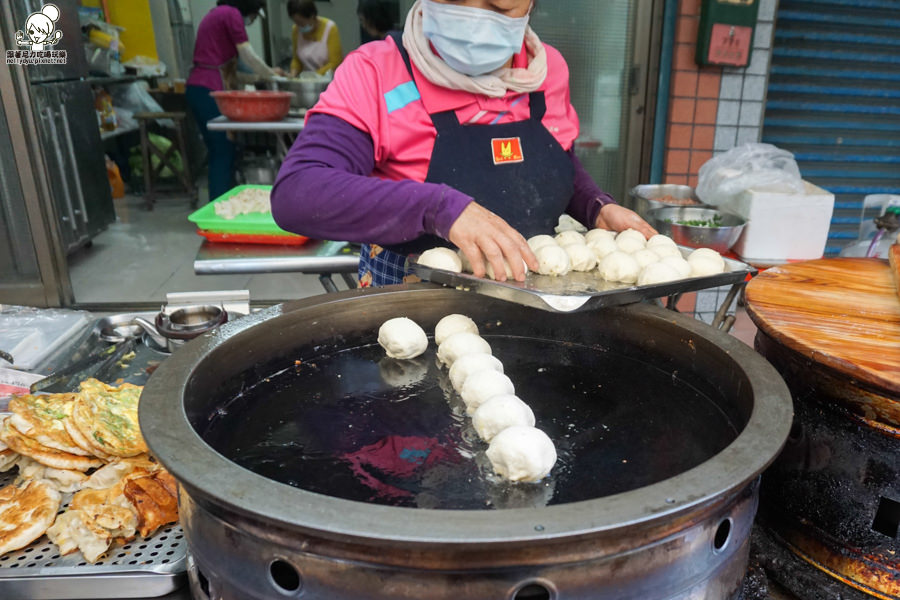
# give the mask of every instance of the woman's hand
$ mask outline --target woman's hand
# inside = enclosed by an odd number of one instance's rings
[[[640,232],[648,239],[652,236],[659,233],[635,212],[620,205],[611,203],[603,206],[600,211],[595,223],[594,227],[619,232],[631,228]]]
[[[509,265],[514,278],[518,281],[525,281],[525,264],[533,271],[538,271],[538,263],[524,237],[501,218],[475,202],[471,202],[463,211],[449,230],[449,240],[461,249],[471,264],[473,273],[477,277],[485,277],[485,258],[492,266],[496,280],[506,281],[506,270],[504,259]]]
[[[287,76],[287,72],[283,69],[279,67],[274,67],[273,70],[277,76],[281,77],[285,77]]]

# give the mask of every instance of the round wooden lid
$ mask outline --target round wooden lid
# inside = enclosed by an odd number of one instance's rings
[[[747,311],[758,328],[780,343],[812,360],[832,368],[843,374],[896,393],[900,393],[900,300],[894,286],[887,260],[867,258],[829,258],[774,267],[762,272],[746,286]]]

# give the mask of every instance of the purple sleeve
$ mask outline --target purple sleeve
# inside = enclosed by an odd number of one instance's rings
[[[601,189],[587,172],[575,154],[573,149],[569,151],[573,164],[575,173],[574,178],[574,193],[565,212],[589,228],[594,228],[596,220],[601,208],[605,205],[611,203],[616,203],[612,196]]]
[[[271,195],[272,213],[276,222],[282,229],[315,238],[387,245],[402,243],[428,233],[448,238],[450,228],[472,198],[446,185],[418,182],[410,180],[392,181],[371,176],[374,166],[373,141],[369,135],[337,117],[321,113],[311,115],[281,166]]]

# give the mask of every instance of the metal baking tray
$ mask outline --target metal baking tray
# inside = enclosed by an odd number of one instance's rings
[[[79,550],[67,556],[59,556],[58,547],[44,535],[25,548],[0,556],[0,600],[118,599],[131,598],[154,598],[174,592],[187,584],[187,546],[182,529],[177,523],[161,528],[150,538],[137,537],[130,542],[112,544],[105,557],[93,564],[87,563]],[[139,343],[135,347],[135,357],[121,361],[108,374],[109,382],[122,381],[143,385],[153,370],[168,356]],[[18,469],[14,468],[0,475],[0,487],[10,484],[17,478]],[[112,318],[106,317],[95,322],[93,344],[104,345],[96,335],[100,326]],[[73,494],[63,494],[62,512],[67,505]],[[115,315],[123,320],[127,320],[124,315]]]
[[[89,599],[147,598],[165,595],[186,584],[186,566],[187,546],[181,527],[176,524],[161,528],[149,538],[137,537],[129,543],[113,543],[106,556],[93,564],[87,563],[79,550],[67,556],[60,556],[58,547],[44,535],[24,549],[0,555],[0,598],[7,600],[50,600],[80,598]],[[18,472],[15,468],[8,472],[0,474],[0,488],[14,482]],[[61,510],[68,506],[72,494],[65,494]]]
[[[412,263],[412,270],[421,279],[482,294],[507,301],[554,312],[574,312],[632,303],[651,299],[678,295],[682,293],[740,283],[757,274],[757,270],[752,266],[737,260],[723,257],[728,271],[717,275],[688,278],[665,283],[643,286],[609,281],[602,278],[597,270],[589,272],[571,272],[564,276],[552,276],[529,273],[524,282],[511,281],[501,282],[485,278],[478,278],[471,274],[446,271]],[[685,259],[694,248],[678,247]]]

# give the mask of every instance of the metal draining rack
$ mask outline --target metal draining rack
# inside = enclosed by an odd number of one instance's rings
[[[58,547],[44,535],[25,548],[0,556],[0,597],[4,600],[61,600],[75,598],[106,599],[158,597],[174,591],[186,584],[187,546],[181,527],[176,524],[163,527],[148,538],[137,537],[128,543],[114,543],[105,556],[93,564],[87,563],[79,550],[67,556],[60,556]],[[5,473],[0,473],[0,487],[13,483],[17,475],[17,468]],[[60,513],[68,506],[72,494],[65,494]]]

